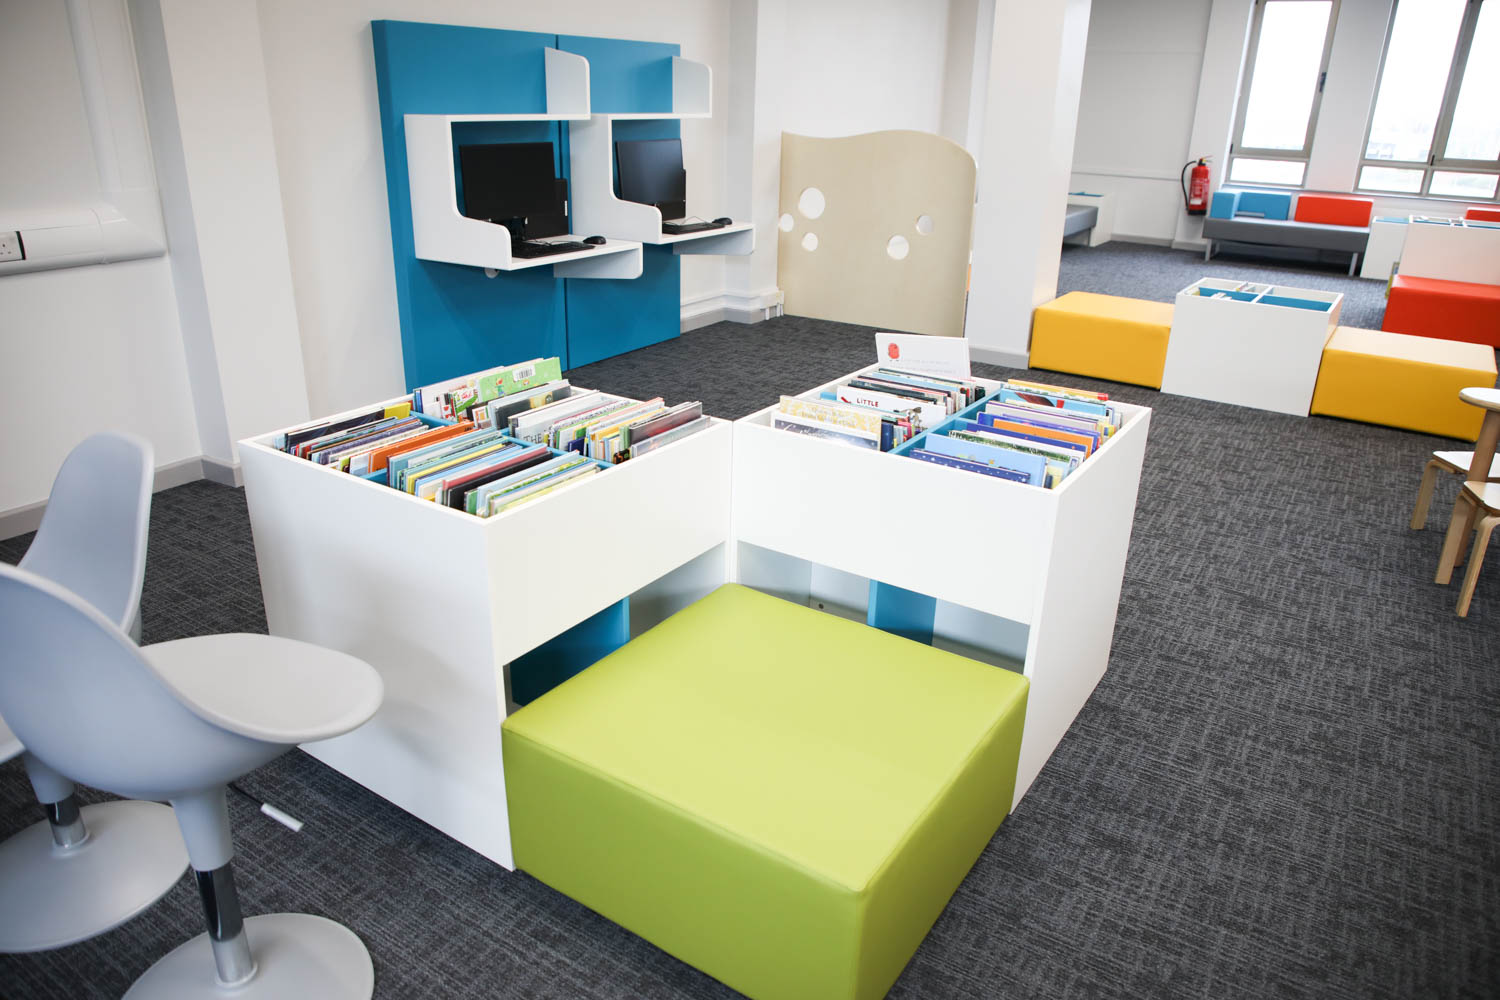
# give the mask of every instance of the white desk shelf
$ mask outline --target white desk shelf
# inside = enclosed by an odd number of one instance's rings
[[[631,279],[642,274],[640,243],[619,240],[585,251],[528,259],[516,258],[511,255],[511,234],[505,226],[463,216],[457,208],[457,188],[452,149],[452,124],[456,121],[503,121],[538,120],[537,116],[407,115],[404,120],[415,255],[421,259],[472,266],[507,272],[538,267],[552,267],[556,277]],[[568,237],[579,240],[593,232]]]
[[[667,120],[711,117],[712,72],[708,65],[676,56],[672,56],[672,110],[668,112],[644,112],[610,113],[610,117],[622,120]]]
[[[614,119],[664,117],[652,115],[596,115],[587,121],[574,121],[569,123],[571,191],[574,225],[613,239],[618,238],[650,245],[671,245],[675,254],[746,255],[755,249],[755,231],[752,223],[738,223],[723,228],[687,234],[670,235],[662,232],[662,214],[656,206],[621,200],[615,195],[613,182],[614,170],[613,123]]]
[[[773,428],[773,406],[735,422],[734,516],[736,577],[743,584],[863,620],[870,580],[936,599],[932,644],[1020,671],[1032,681],[1014,799],[1018,804],[1107,668],[1150,417],[1150,409],[1116,402],[1125,418],[1121,429],[1057,488],[1050,490],[922,462],[910,457],[847,447]]]
[[[1324,347],[1338,325],[1343,294],[1316,290],[1205,278],[1177,293],[1161,388],[1165,392],[1302,416],[1308,415]]]
[[[493,518],[481,519],[280,452],[272,434],[239,442],[269,632],[356,654],[379,670],[387,688],[382,708],[368,724],[338,739],[307,745],[307,752],[506,868],[512,866],[499,725],[509,711],[507,669],[511,661],[630,596],[633,635],[716,587],[726,579],[732,426],[717,420],[709,428]]]

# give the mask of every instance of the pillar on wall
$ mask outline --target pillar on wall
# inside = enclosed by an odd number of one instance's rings
[[[780,62],[786,29],[786,0],[732,0],[730,11],[730,55],[728,97],[724,112],[727,116],[727,188],[732,198],[730,216],[755,223],[757,236],[755,254],[725,257],[724,318],[745,321],[758,319],[781,301],[777,283],[777,208],[779,201],[781,118],[781,79]]]
[[[255,0],[131,0],[130,9],[166,224],[174,283],[207,474],[222,481],[235,476],[237,440],[308,419],[308,403]]]
[[[1026,367],[1032,309],[1055,295],[1091,0],[1060,0],[1054,3],[997,5],[992,32],[976,198],[971,285],[965,329],[974,359]]]
[[[1196,107],[1187,156],[1211,156],[1215,188],[1227,177],[1229,148],[1239,93],[1240,74],[1248,41],[1248,30],[1255,0],[1213,0],[1207,31]],[[1202,218],[1179,213],[1173,246],[1182,249],[1202,248]]]

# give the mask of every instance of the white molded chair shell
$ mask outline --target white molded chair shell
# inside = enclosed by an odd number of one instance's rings
[[[130,632],[138,616],[146,558],[146,537],[154,475],[152,446],[142,438],[120,432],[105,432],[92,435],[71,450],[57,474],[39,530],[19,566],[61,584],[86,600],[110,620]]]
[[[272,759],[295,744],[337,736],[365,722],[378,708],[384,691],[377,672],[356,658],[289,640],[255,635],[208,636],[140,648],[91,606],[65,588],[20,569],[0,566],[0,633],[6,636],[11,665],[0,673],[0,709],[27,748],[74,779],[132,798],[175,800],[226,783]],[[301,669],[315,658],[317,669]]]
[[[6,636],[7,667],[0,671],[0,712],[28,750],[74,780],[130,798],[164,800],[223,784],[276,757],[287,748],[230,733],[202,719],[169,692],[137,645],[97,610],[59,584],[15,568],[0,566],[0,633]]]

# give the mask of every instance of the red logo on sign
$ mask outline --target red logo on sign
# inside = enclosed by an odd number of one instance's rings
[[[888,345],[888,355],[893,360],[899,359],[900,355],[900,350],[898,345],[894,341]]]

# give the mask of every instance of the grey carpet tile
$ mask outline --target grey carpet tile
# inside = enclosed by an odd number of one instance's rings
[[[1347,254],[1341,263],[1326,266],[1280,262],[1255,253],[1248,248],[1218,252],[1212,261],[1204,263],[1201,252],[1169,249],[1157,246],[1112,241],[1096,247],[1063,246],[1057,294],[1078,290],[1168,302],[1174,301],[1176,293],[1204,277],[1244,280],[1343,293],[1340,320],[1342,325],[1368,329],[1380,329],[1385,309],[1385,283],[1347,276]]]
[[[1453,615],[1456,588],[1430,582],[1455,484],[1442,482],[1428,531],[1405,527],[1426,453],[1452,441],[1324,418],[1296,418],[1078,378],[1036,374],[1155,408],[1109,671],[1018,810],[995,835],[891,993],[893,998],[1390,998],[1500,996],[1500,804],[1500,570],[1482,576],[1468,620]],[[244,785],[309,821],[295,836],[232,800],[245,911],[303,910],[346,921],[370,945],[380,997],[721,998],[733,992],[522,873],[507,873],[297,751],[247,777]],[[717,416],[736,417],[862,365],[873,355],[871,330],[789,318],[749,327],[723,324],[569,373],[576,382],[632,394],[702,400]],[[156,495],[145,601],[147,642],[222,629],[265,629],[242,491],[199,482]],[[157,957],[199,930],[200,915],[186,878],[159,905],[109,935],[52,953],[0,957],[0,994],[8,998],[115,997]],[[18,761],[0,766],[0,836],[15,832],[35,815]],[[0,557],[18,559],[26,539],[0,543]]]

